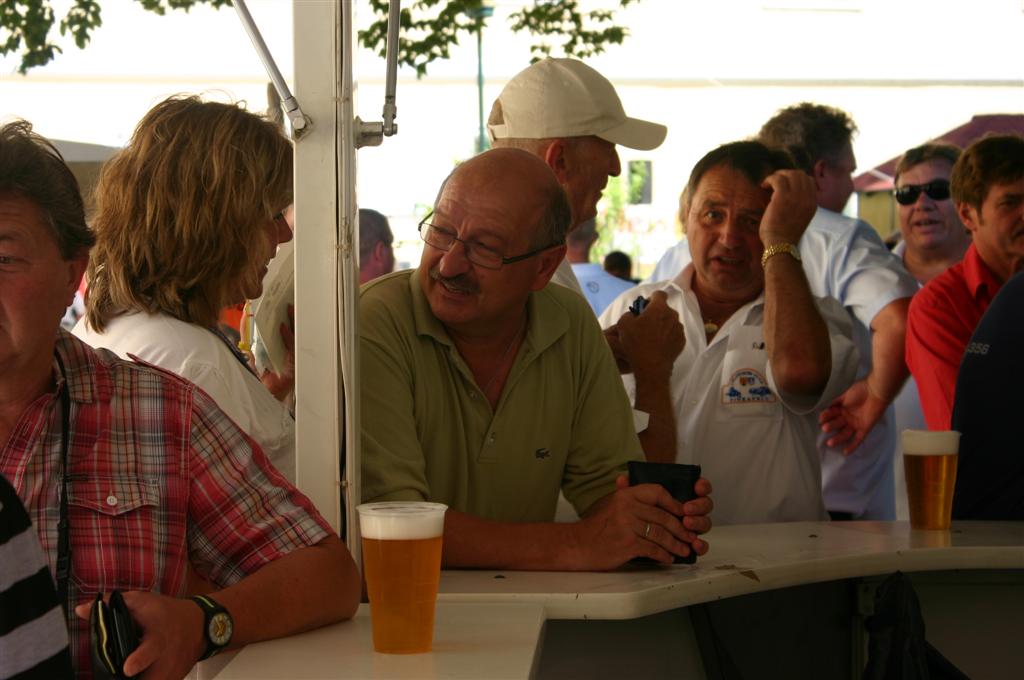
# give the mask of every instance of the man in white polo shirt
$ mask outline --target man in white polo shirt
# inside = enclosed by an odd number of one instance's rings
[[[622,172],[616,144],[643,151],[659,147],[668,131],[665,126],[627,116],[613,85],[597,71],[578,60],[566,58],[547,58],[526,68],[510,80],[492,106],[487,127],[492,146],[520,148],[540,157],[552,169],[569,198],[572,211],[571,231],[597,214],[597,205],[609,177],[616,177]],[[551,280],[583,294],[569,262],[563,261]]]
[[[815,210],[814,180],[795,168],[787,153],[750,141],[723,145],[697,162],[688,182],[687,226],[693,261],[673,280],[639,286],[621,295],[601,316],[602,327],[612,327],[637,295],[650,296],[661,290],[684,323],[686,342],[671,371],[671,390],[678,435],[676,461],[701,464],[705,474],[716,479],[715,524],[728,524],[818,520],[827,518],[822,498],[820,461],[815,445],[818,410],[844,391],[854,379],[857,357],[848,316],[833,298],[813,298],[800,263],[800,252],[796,246]],[[632,376],[623,376],[629,393],[633,387]]]
[[[850,140],[857,127],[844,111],[816,104],[804,103],[785,108],[763,126],[757,138],[770,146],[788,149],[804,171],[814,178],[819,208],[798,245],[808,282],[814,295],[835,297],[850,313],[861,362],[857,382],[823,413],[823,433],[819,435],[818,448],[822,461],[823,489],[826,505],[833,519],[894,519],[893,459],[896,441],[892,402],[908,375],[903,353],[908,303],[918,286],[868,223],[839,214],[853,192],[852,173],[856,165]],[[690,260],[686,239],[666,253],[656,269],[660,278],[671,278]]]

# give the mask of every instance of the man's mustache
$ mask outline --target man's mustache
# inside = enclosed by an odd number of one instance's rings
[[[476,294],[479,290],[478,284],[474,281],[465,273],[450,277],[445,277],[440,274],[439,266],[435,266],[429,270],[430,279],[442,284],[447,288],[455,292],[466,294]]]

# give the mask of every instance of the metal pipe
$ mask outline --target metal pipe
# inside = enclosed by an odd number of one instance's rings
[[[478,61],[477,86],[478,90],[478,116],[479,126],[477,144],[477,152],[480,153],[487,149],[487,139],[485,134],[484,119],[484,93],[483,56],[483,23],[482,19],[478,19],[477,41]]]
[[[233,5],[263,64],[271,81],[276,89],[297,138],[307,129],[311,122],[302,112],[296,100],[290,91],[247,7],[245,0],[232,0]]]
[[[386,49],[386,64],[385,99],[383,110],[383,134],[388,137],[397,133],[397,126],[395,122],[397,112],[396,99],[400,19],[401,0],[390,0]]]

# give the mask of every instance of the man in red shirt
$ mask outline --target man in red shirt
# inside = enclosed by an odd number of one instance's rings
[[[77,675],[90,677],[88,618],[93,598],[118,588],[142,633],[140,645],[123,663],[126,676],[183,677],[197,661],[225,648],[298,632],[352,616],[359,600],[359,577],[349,552],[305,496],[284,480],[260,449],[202,390],[175,375],[94,349],[59,328],[59,322],[83,275],[94,238],[86,225],[77,183],[57,151],[22,121],[0,126],[0,468],[24,502],[56,579]],[[200,580],[208,584],[202,594],[193,589]]]
[[[962,222],[972,234],[973,240],[962,261],[930,281],[913,299],[909,310],[906,346],[906,361],[917,383],[923,412],[929,429],[942,430],[950,428],[957,372],[966,347],[975,328],[1002,284],[1016,272],[1024,270],[1024,138],[1017,135],[986,136],[970,146],[954,166],[951,181],[952,195]]]

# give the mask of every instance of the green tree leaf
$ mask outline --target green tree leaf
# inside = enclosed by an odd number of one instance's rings
[[[604,52],[607,46],[622,43],[629,33],[626,28],[612,24],[613,12],[608,10],[580,11],[579,0],[534,0],[529,4],[509,17],[509,27],[515,32],[525,31],[536,38],[531,48],[531,61],[552,55],[585,58]],[[428,65],[437,59],[449,59],[451,46],[458,44],[461,36],[478,34],[487,23],[483,0],[416,0],[401,11],[401,34],[399,38],[399,63],[414,68],[420,78],[426,74]],[[388,0],[369,0],[377,19],[369,27],[359,32],[359,43],[383,56],[386,52]],[[619,0],[619,7],[625,7],[640,0]]]
[[[627,29],[613,24],[613,12],[608,10],[581,11],[578,0],[531,0],[529,4],[511,15],[508,26],[515,32],[526,31],[536,39],[530,49],[533,62],[551,54],[585,58],[604,52],[608,46],[622,43],[628,35]],[[488,15],[483,0],[416,0],[402,9],[400,15],[399,62],[416,70],[418,76],[425,75],[429,64],[436,60],[449,58],[452,46],[458,45],[461,38],[478,33],[486,26]],[[0,4],[0,55],[19,54],[21,59],[18,71],[23,74],[31,68],[49,63],[62,49],[51,40],[56,22],[51,0],[3,0]],[[58,25],[60,35],[70,35],[78,48],[83,49],[89,44],[93,30],[102,25],[101,0],[75,0]],[[386,52],[388,0],[368,0],[377,18],[369,27],[359,32],[359,42],[383,56]],[[231,0],[134,0],[145,9],[162,16],[169,10],[189,10],[196,5],[208,5],[217,8],[230,5]],[[619,0],[619,7],[625,7],[640,0]]]
[[[17,54],[21,57],[18,70],[23,75],[32,67],[42,66],[53,60],[62,49],[51,40],[57,22],[51,0],[3,0],[0,4],[0,55]],[[102,25],[100,0],[75,0],[57,27],[61,35],[70,35],[79,49],[84,49],[89,43],[92,31]],[[218,8],[230,4],[232,0],[136,0],[144,9],[163,15],[169,9],[183,9],[187,11],[196,5],[203,4]]]

